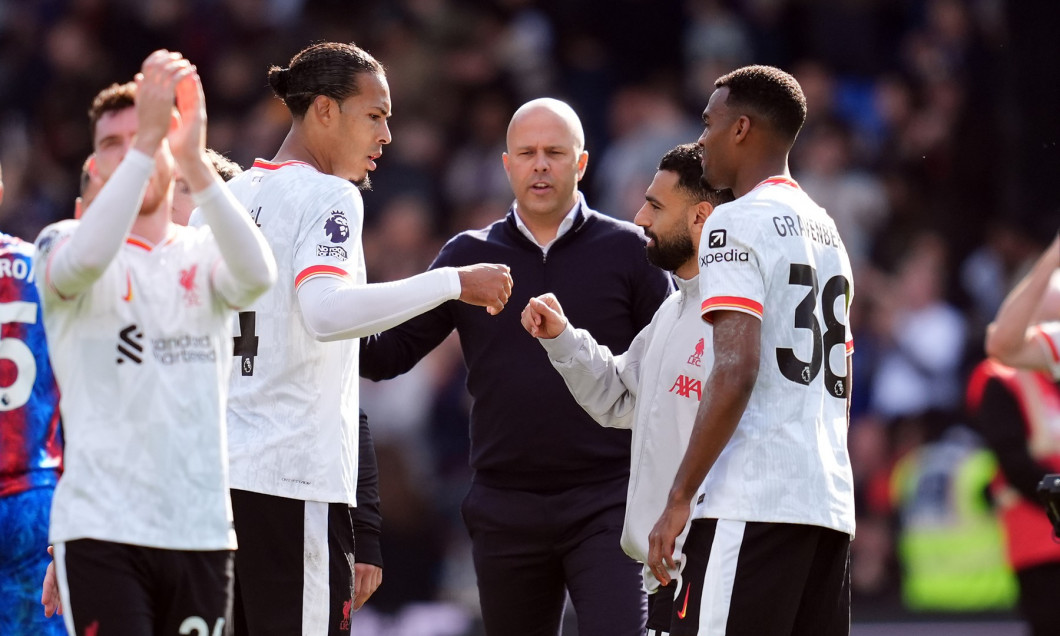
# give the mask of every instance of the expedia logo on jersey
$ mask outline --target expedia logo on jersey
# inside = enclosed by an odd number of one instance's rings
[[[700,267],[706,267],[712,263],[725,262],[740,262],[749,260],[749,256],[748,252],[738,250],[734,248],[723,252],[709,252],[699,257],[699,263]],[[724,228],[710,231],[707,241],[707,249],[713,250],[725,248],[727,244],[727,232]]]
[[[123,364],[128,361],[138,365],[142,363],[143,347],[142,342],[144,335],[135,324],[124,327],[119,333],[119,341],[117,345],[117,350],[119,355],[116,360],[117,364]]]
[[[187,363],[212,363],[216,361],[216,353],[210,335],[197,335],[186,334],[179,336],[153,339],[151,343],[153,356],[160,364],[169,365]]]
[[[317,256],[324,257],[334,257],[341,261],[347,260],[348,256],[346,251],[344,248],[337,246],[330,246],[317,244]]]
[[[699,261],[700,267],[705,267],[713,263],[728,262],[744,262],[749,260],[749,252],[732,249],[724,252],[714,253],[708,253],[701,256]]]

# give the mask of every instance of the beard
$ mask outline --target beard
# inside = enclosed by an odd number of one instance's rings
[[[680,233],[665,240],[654,234],[646,232],[647,236],[654,242],[646,248],[648,261],[659,268],[673,272],[695,255],[695,249],[689,233],[686,229]]]
[[[365,177],[359,180],[351,180],[351,184],[352,183],[361,191],[368,191],[372,190],[372,184],[369,175],[366,173]]]

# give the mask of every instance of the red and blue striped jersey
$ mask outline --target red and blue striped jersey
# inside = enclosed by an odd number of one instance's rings
[[[52,371],[32,264],[34,245],[0,232],[0,496],[10,496],[33,488],[55,486],[62,469],[62,437],[58,405],[59,391]]]

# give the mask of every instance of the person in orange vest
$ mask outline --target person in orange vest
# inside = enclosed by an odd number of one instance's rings
[[[1017,370],[990,358],[978,365],[970,378],[967,395],[967,405],[971,420],[997,458],[1000,471],[991,488],[1006,534],[1008,558],[1017,576],[1020,589],[1019,608],[1030,626],[1032,636],[1060,635],[1060,607],[1055,600],[1060,584],[1060,545],[1053,540],[1053,527],[1037,500],[1036,489],[1038,482],[1048,473],[1060,473],[1060,386],[1045,370]]]

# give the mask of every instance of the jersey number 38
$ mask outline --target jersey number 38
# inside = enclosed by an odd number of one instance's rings
[[[796,307],[794,314],[794,328],[810,330],[812,337],[812,351],[809,362],[799,359],[792,348],[776,348],[776,357],[779,368],[784,377],[793,382],[808,385],[817,377],[823,366],[825,374],[825,388],[834,397],[844,399],[846,395],[846,369],[842,375],[834,373],[828,364],[824,364],[826,354],[838,345],[845,345],[847,297],[850,289],[850,282],[842,275],[833,276],[825,284],[822,291],[819,287],[816,270],[808,264],[790,264],[789,284],[811,288]],[[836,316],[835,303],[841,296],[843,300],[842,316]],[[814,310],[818,307],[819,302],[825,328],[824,333]]]

